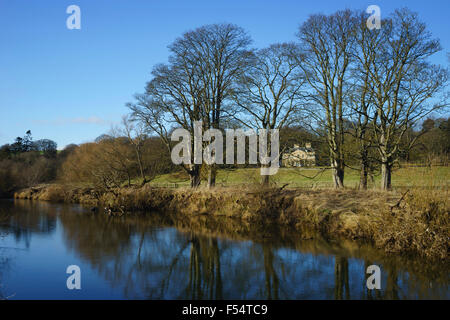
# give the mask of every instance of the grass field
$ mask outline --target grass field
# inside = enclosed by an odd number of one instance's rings
[[[417,187],[424,187],[428,188],[443,187],[448,187],[450,184],[450,167],[409,167],[405,167],[394,169],[392,177],[392,188]],[[287,188],[327,188],[332,187],[331,171],[324,168],[280,168],[277,174],[271,177],[272,182],[280,186],[288,184]],[[228,186],[254,184],[259,183],[261,177],[259,169],[251,168],[244,168],[240,169],[219,169],[215,184],[219,186]],[[158,186],[189,186],[189,179],[187,174],[182,171],[158,176],[149,183]],[[344,183],[346,187],[353,188],[358,187],[359,181],[359,172],[351,169],[346,169]],[[369,178],[369,188],[377,188],[380,183],[380,175]]]

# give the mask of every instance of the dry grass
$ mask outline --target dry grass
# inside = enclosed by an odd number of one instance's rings
[[[383,212],[381,223],[381,231],[374,230],[378,235],[375,239],[377,246],[384,247],[386,251],[393,252],[407,251],[414,252],[420,252],[429,257],[437,257],[443,259],[448,259],[449,246],[450,242],[450,225],[449,214],[450,210],[449,199],[450,194],[448,190],[415,190],[405,196],[404,204],[402,204],[392,210]]]

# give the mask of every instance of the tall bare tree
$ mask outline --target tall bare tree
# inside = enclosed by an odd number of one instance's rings
[[[138,95],[135,103],[128,105],[135,117],[144,121],[149,128],[160,135],[171,150],[171,145],[168,135],[174,128],[181,127],[188,130],[193,138],[195,121],[202,121],[204,130],[212,128],[219,129],[222,118],[230,113],[227,103],[236,80],[245,70],[251,53],[246,49],[250,42],[250,38],[241,27],[230,24],[214,24],[201,27],[195,30],[187,32],[169,46],[171,53],[168,64],[156,66],[152,72],[153,78],[148,84],[144,95]],[[195,187],[200,184],[200,165],[193,162],[189,165],[182,165],[191,177],[191,186]],[[208,183],[212,187],[215,183],[215,167],[211,166]],[[193,148],[194,139],[191,139]]]
[[[293,124],[300,113],[302,99],[301,90],[305,82],[301,69],[295,57],[299,48],[294,44],[283,43],[285,44],[274,44],[267,48],[257,51],[250,68],[242,77],[240,83],[240,89],[235,91],[234,101],[241,111],[237,113],[237,120],[245,126],[255,129],[282,129],[286,126]],[[269,175],[262,176],[262,183],[266,185],[269,183]],[[270,150],[270,142],[268,148]]]
[[[347,80],[349,76],[349,66],[351,62],[351,55],[355,32],[354,24],[355,20],[351,10],[339,11],[332,15],[319,14],[310,16],[308,20],[302,24],[297,35],[300,40],[303,53],[298,58],[310,88],[309,98],[312,106],[310,115],[321,127],[326,129],[327,142],[329,148],[333,182],[335,187],[339,188],[344,186],[344,172],[345,166],[343,146],[344,140],[344,119],[347,107],[345,102],[347,91]]]
[[[177,55],[182,56],[191,63],[195,70],[197,76],[201,83],[201,112],[204,129],[221,129],[221,123],[224,118],[228,117],[231,111],[230,98],[238,78],[245,73],[249,65],[251,53],[247,48],[251,42],[250,38],[242,28],[232,24],[223,23],[203,26],[192,31],[186,33],[180,38],[175,41],[170,47],[171,51]],[[215,185],[216,167],[213,163],[208,169],[208,186],[211,187]]]
[[[194,150],[194,121],[202,121],[201,104],[201,84],[194,66],[185,55],[172,55],[170,58],[170,65],[159,65],[154,68],[152,72],[153,78],[147,85],[145,94],[136,95],[136,101],[127,105],[132,110],[132,116],[137,119],[144,122],[149,129],[159,135],[171,153],[173,145],[169,135],[176,128],[183,128],[189,131],[191,135],[191,150]],[[191,152],[191,162],[188,164],[181,164],[184,170],[189,174],[191,187],[198,187],[200,184],[200,165],[193,162],[193,152]]]
[[[355,157],[359,159],[360,167],[360,189],[367,189],[368,183],[368,176],[371,165],[374,161],[369,155],[369,151],[373,146],[372,136],[370,128],[373,124],[374,102],[374,94],[371,85],[370,76],[372,64],[376,57],[379,43],[384,40],[383,33],[371,30],[366,26],[367,17],[366,13],[357,13],[355,16],[355,45],[352,52],[352,59],[354,63],[351,66],[352,75],[351,80],[350,94],[348,96],[348,102],[352,112],[349,116],[353,124],[352,134],[358,143],[358,153]]]
[[[439,40],[433,39],[425,24],[418,19],[417,14],[405,9],[395,11],[391,18],[383,21],[381,29],[371,31],[380,33],[381,40],[374,44],[375,57],[370,60],[368,68],[370,86],[374,99],[375,112],[373,122],[374,133],[376,144],[381,160],[381,189],[391,189],[391,174],[393,165],[398,156],[399,148],[403,136],[409,128],[431,112],[447,105],[446,101],[437,101],[437,96],[446,85],[448,76],[448,72],[440,67],[429,63],[428,58],[435,53],[441,50]]]

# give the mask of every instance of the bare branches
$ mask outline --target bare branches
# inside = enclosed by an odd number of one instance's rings
[[[436,96],[446,86],[448,75],[447,71],[431,64],[426,60],[441,49],[439,41],[432,38],[425,25],[419,21],[416,14],[404,9],[395,12],[390,20],[385,21],[381,30],[374,33],[381,39],[371,43],[376,46],[371,48],[372,54],[361,61],[366,71],[368,86],[374,107],[372,123],[373,132],[382,163],[382,188],[388,190],[391,186],[390,182],[391,168],[398,155],[400,143],[406,131],[418,121],[431,112],[442,107],[446,104],[428,104],[429,99]],[[367,45],[363,44],[360,48],[365,52]]]
[[[294,44],[288,43],[272,45],[255,53],[254,60],[246,74],[242,76],[239,82],[239,86],[234,93],[234,101],[241,111],[235,115],[244,123],[255,128],[276,129],[280,129],[293,123],[301,113],[301,108],[303,100],[301,91],[305,82],[301,69],[295,57],[298,52],[298,47]]]
[[[318,114],[310,109],[312,118],[318,118],[326,130],[327,142],[329,146],[331,167],[333,167],[333,178],[335,187],[343,187],[344,171],[344,156],[343,152],[344,136],[344,116],[346,107],[345,100],[348,93],[347,86],[347,81],[350,74],[349,67],[352,60],[352,48],[354,44],[355,24],[355,19],[351,11],[347,10],[338,12],[330,16],[320,15],[312,15],[300,28],[298,34],[301,44],[302,54],[299,58],[301,67],[306,75],[306,79],[311,91],[309,98],[311,102],[321,107]]]

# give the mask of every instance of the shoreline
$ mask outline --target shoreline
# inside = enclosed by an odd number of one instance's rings
[[[368,242],[387,253],[414,254],[427,258],[448,261],[450,226],[449,215],[450,207],[448,190],[437,190],[422,192],[414,190],[406,193],[393,192],[325,189],[283,189],[218,188],[211,190],[182,188],[178,189],[156,188],[146,185],[142,187],[121,188],[103,192],[90,188],[73,187],[59,184],[47,184],[21,190],[14,194],[14,198],[69,203],[78,203],[96,208],[105,206],[111,215],[121,215],[136,212],[155,211],[174,214],[179,217],[189,218],[205,216],[234,218],[244,222],[261,226],[272,224],[291,228],[303,235],[315,232],[328,239],[344,239]]]

